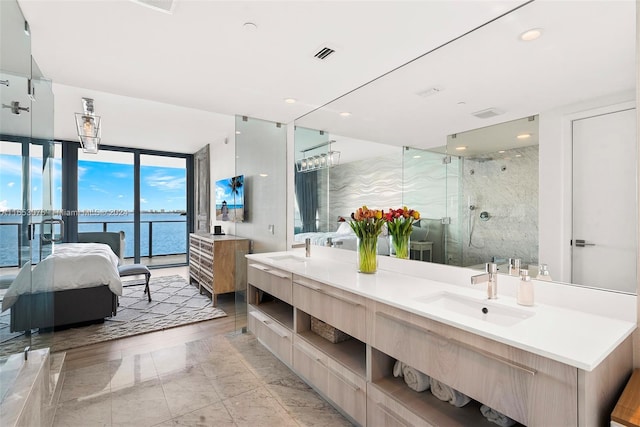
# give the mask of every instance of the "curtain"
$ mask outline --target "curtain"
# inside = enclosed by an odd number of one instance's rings
[[[316,219],[318,208],[318,204],[317,183],[318,185],[317,171],[307,172],[298,172],[296,169],[295,176],[295,190],[297,202],[299,207],[302,224],[302,232],[317,232]]]

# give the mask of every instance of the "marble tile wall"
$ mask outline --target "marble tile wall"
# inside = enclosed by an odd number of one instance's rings
[[[491,153],[475,159],[465,157],[461,170],[460,223],[463,266],[482,264],[491,261],[491,257],[496,257],[501,259],[520,258],[525,265],[538,264],[538,146],[530,146],[501,153]],[[487,212],[490,218],[484,222],[480,217],[481,212]],[[469,210],[469,204],[474,204],[475,210]]]

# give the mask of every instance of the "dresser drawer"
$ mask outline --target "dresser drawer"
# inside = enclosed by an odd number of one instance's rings
[[[327,355],[297,336],[294,338],[293,351],[293,364],[294,370],[316,388],[317,390],[326,395],[328,391],[328,359]]]
[[[272,295],[281,300],[290,304],[292,303],[292,274],[288,272],[277,269],[259,263],[251,262],[248,265],[248,283]]]
[[[577,425],[577,369],[567,365],[493,341],[435,321],[376,302],[373,306],[373,323],[370,334],[372,347],[408,364],[416,369],[526,425]]]
[[[295,276],[293,288],[293,296],[294,306],[303,311],[360,340],[364,342],[366,338],[366,303],[363,297],[325,285],[317,281]]]
[[[248,319],[248,329],[253,332],[260,342],[282,361],[289,366],[291,366],[292,358],[292,331],[286,328],[268,316],[261,312],[250,307]]]

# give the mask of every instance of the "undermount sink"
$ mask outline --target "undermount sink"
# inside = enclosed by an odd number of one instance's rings
[[[307,259],[298,256],[292,255],[280,255],[276,256],[273,256],[268,258],[274,261],[278,261],[283,262],[287,261],[298,262],[305,262],[306,260]]]
[[[534,315],[533,312],[528,311],[496,304],[487,300],[482,300],[474,298],[446,292],[442,292],[437,294],[419,297],[415,300],[435,310],[444,310],[470,319],[477,320],[479,323],[484,322],[502,326],[512,326]]]

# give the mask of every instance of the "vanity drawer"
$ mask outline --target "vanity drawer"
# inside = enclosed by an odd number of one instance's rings
[[[332,359],[328,359],[328,390],[327,397],[340,407],[346,413],[362,426],[366,425],[366,380]]]
[[[371,383],[367,383],[367,427],[401,427],[424,426],[433,426],[425,420],[406,408],[394,399],[383,392],[375,385]]]
[[[372,326],[370,330],[371,346],[394,358],[402,361],[449,386],[493,408],[526,425],[577,425],[577,369],[567,365],[490,340],[438,322],[379,303],[373,303],[372,308]]]
[[[254,334],[262,344],[287,365],[291,367],[292,357],[292,331],[286,328],[265,314],[251,307],[248,317],[248,327]]]
[[[327,367],[328,359],[327,355],[302,339],[295,336],[293,348],[293,366],[295,371],[303,377],[319,391],[327,396],[328,390],[328,371]]]
[[[293,294],[294,306],[299,309],[360,340],[364,342],[366,338],[366,305],[365,298],[321,283],[310,279],[294,276]]]
[[[248,283],[272,295],[281,300],[290,304],[292,303],[292,274],[288,272],[270,267],[262,264],[251,262],[248,265]]]

